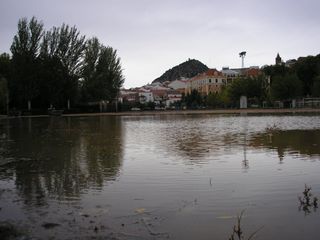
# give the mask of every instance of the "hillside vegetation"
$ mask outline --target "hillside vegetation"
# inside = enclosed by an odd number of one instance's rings
[[[199,73],[201,73],[209,69],[206,65],[199,61],[194,59],[190,59],[168,70],[162,75],[158,78],[153,81],[154,82],[159,82],[172,81],[182,77],[189,78],[196,76]]]

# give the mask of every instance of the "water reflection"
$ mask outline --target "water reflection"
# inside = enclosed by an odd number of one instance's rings
[[[231,155],[239,152],[243,152],[243,165],[246,170],[249,166],[249,164],[246,153],[247,149],[247,137],[251,134],[248,128],[248,122],[246,118],[236,119],[232,117],[225,118],[227,117],[197,116],[180,117],[178,122],[176,118],[174,121],[168,120],[167,121],[164,126],[158,126],[158,131],[153,136],[157,137],[159,145],[172,155],[174,156],[178,156],[187,164],[205,164],[212,160],[221,160],[225,156]]]
[[[234,117],[224,118],[208,118],[204,120],[196,117],[190,118],[190,117],[179,123],[171,122],[162,129],[157,133],[159,144],[172,154],[180,156],[185,162],[193,164],[203,164],[209,161],[222,158],[226,156],[238,153],[242,153],[243,157],[242,165],[245,170],[249,169],[249,166],[248,151],[265,149],[269,151],[276,151],[278,155],[280,163],[283,163],[284,157],[288,154],[295,156],[310,158],[315,158],[320,156],[320,129],[307,129],[303,130],[291,129],[287,129],[279,124],[280,128],[270,129],[262,126],[270,124],[267,121],[261,122],[259,118],[254,119],[245,117],[235,119]],[[260,125],[260,129],[256,127]]]
[[[76,118],[27,118],[15,119],[0,122],[0,189],[0,200],[1,221],[13,220],[17,223],[27,223],[34,239],[49,239],[54,236],[59,239],[83,239],[117,237],[126,239],[125,235],[111,235],[115,233],[132,233],[133,238],[146,239],[154,238],[146,225],[158,232],[169,232],[171,239],[224,239],[228,234],[233,222],[232,216],[242,209],[249,209],[248,224],[254,229],[262,225],[269,228],[259,239],[303,239],[303,231],[313,236],[317,236],[316,226],[319,212],[308,216],[308,225],[297,209],[297,196],[301,191],[300,187],[307,183],[312,186],[316,195],[320,193],[319,178],[320,161],[301,161],[305,159],[319,159],[320,127],[319,117],[287,116],[204,116],[98,117]],[[57,223],[61,225],[52,230],[42,228],[45,223]],[[285,157],[286,165],[278,166],[278,154],[281,159]],[[144,216],[147,223],[140,222]],[[20,205],[20,199],[26,203]]]
[[[89,118],[79,119],[77,118],[13,119],[5,123],[1,126],[1,134],[0,149],[1,153],[0,166],[0,179],[11,179],[15,181],[16,188],[26,204],[45,205],[48,197],[52,197],[60,199],[77,199],[83,191],[89,188],[101,189],[105,180],[110,181],[115,180],[121,166],[122,160],[122,121],[116,118],[111,117],[109,118]]]
[[[320,156],[320,146],[319,148],[320,140],[320,130],[315,129],[313,130],[288,130],[284,131],[280,130],[273,130],[256,134],[252,136],[249,143],[250,147],[257,148],[265,148],[275,150],[277,151],[280,162],[281,164],[283,161],[283,159],[286,154],[296,155],[299,154],[299,155],[311,158]]]

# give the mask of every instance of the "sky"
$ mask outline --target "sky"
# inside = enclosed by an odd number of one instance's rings
[[[240,51],[246,51],[245,66],[262,66],[266,64],[273,64],[277,53],[285,60],[311,55],[316,55],[320,53],[320,12],[320,0],[270,0],[266,1],[250,0],[226,0],[222,1],[210,0],[83,0],[0,0],[0,53],[6,52],[10,54],[10,47],[13,38],[17,31],[17,24],[19,19],[25,17],[29,19],[34,16],[43,23],[46,30],[60,26],[65,23],[71,26],[76,26],[80,32],[88,38],[97,37],[104,45],[116,48],[121,61],[125,79],[124,88],[137,87],[151,82],[169,69],[189,59],[196,59],[204,63],[210,68],[220,69],[225,66],[233,68],[241,67]]]

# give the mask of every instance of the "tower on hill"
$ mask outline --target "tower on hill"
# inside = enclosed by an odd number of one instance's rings
[[[282,60],[279,54],[280,53],[278,53],[275,59],[276,66],[277,65],[281,65],[282,64]]]

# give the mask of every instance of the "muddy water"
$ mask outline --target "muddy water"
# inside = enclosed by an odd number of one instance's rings
[[[181,116],[110,117],[77,117],[27,118],[0,120],[0,222],[14,226],[20,234],[28,239],[203,239],[228,239],[236,222],[236,216],[244,210],[242,222],[243,231],[246,236],[263,227],[258,233],[257,239],[317,239],[320,211],[312,207],[301,209],[298,199],[307,183],[315,197],[320,195],[320,115],[287,115],[257,116],[219,115]]]

